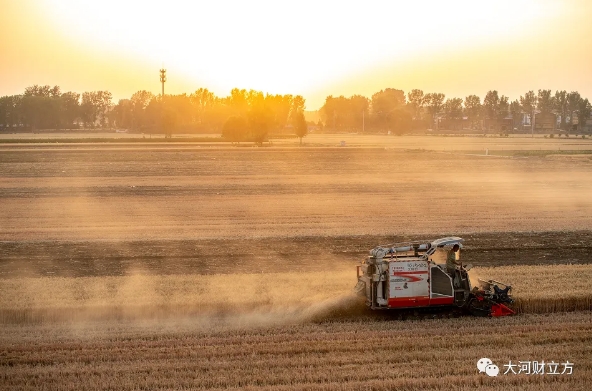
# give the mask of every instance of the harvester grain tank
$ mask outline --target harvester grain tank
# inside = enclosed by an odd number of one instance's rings
[[[468,274],[471,265],[460,265],[452,275],[448,273],[445,266],[436,262],[436,252],[458,245],[462,248],[463,239],[459,237],[446,237],[437,240],[408,242],[376,247],[370,251],[369,257],[357,267],[358,283],[355,288],[358,293],[366,297],[366,305],[373,310],[396,310],[433,308],[465,311],[478,316],[502,316],[515,314],[513,310],[507,306],[513,302],[510,296],[511,286],[492,280],[479,280],[477,286],[472,286]]]

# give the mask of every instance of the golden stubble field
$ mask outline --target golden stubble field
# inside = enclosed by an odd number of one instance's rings
[[[408,152],[382,148],[281,148],[212,148],[203,146],[99,145],[80,146],[76,145],[56,146],[51,144],[32,147],[28,145],[3,147],[0,156],[0,196],[4,205],[0,212],[0,240],[142,240],[275,237],[421,234],[447,232],[582,230],[592,226],[592,185],[590,178],[592,162],[589,158],[559,159],[555,156],[522,158],[473,156],[462,152],[448,153],[432,150]],[[428,138],[422,145],[428,149],[428,141],[438,146],[438,138]]]
[[[343,135],[311,138],[308,148],[277,145],[263,148],[176,144],[0,145],[0,341],[0,389],[214,389],[319,390],[462,389],[587,390],[592,380],[591,252],[592,196],[592,161],[587,154],[514,156],[511,149],[535,151],[562,148],[585,151],[586,145],[546,139],[495,141],[508,156],[475,156],[485,139],[358,137],[345,148],[332,147]],[[407,320],[368,314],[350,293],[355,281],[355,265],[371,247],[396,239],[430,238],[452,234],[468,238],[464,259],[477,264],[472,276],[493,278],[513,284],[519,316],[499,319],[463,318]],[[501,368],[510,361],[574,362],[573,375],[501,375],[493,379],[477,372],[476,360],[489,356]]]

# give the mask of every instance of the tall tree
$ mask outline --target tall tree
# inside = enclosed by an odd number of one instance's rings
[[[3,127],[12,127],[16,125],[20,122],[20,116],[21,112],[20,108],[20,104],[22,100],[22,95],[14,95],[10,96],[4,96],[0,98],[0,125]]]
[[[297,95],[293,97],[292,106],[292,112],[295,113],[303,112],[305,109],[305,100],[301,95]]]
[[[471,123],[471,128],[474,129],[476,128],[475,123],[479,121],[482,109],[480,98],[476,95],[470,95],[465,98],[464,104],[466,113]],[[479,125],[479,129],[481,128]]]
[[[73,92],[66,92],[61,94],[60,98],[60,121],[67,129],[71,128],[75,121],[79,118],[80,114],[80,94]]]
[[[551,91],[552,90],[540,90],[539,88],[537,99],[537,108],[542,114],[546,115],[551,114],[554,108],[555,104]]]
[[[108,91],[97,91],[98,113],[98,117],[100,124],[103,128],[110,126],[110,118],[109,114],[113,106],[112,101],[112,93]]]
[[[496,118],[498,121],[501,126],[503,120],[508,116],[509,110],[509,98],[506,96],[502,95],[499,100],[496,113]]]
[[[587,120],[589,119],[591,114],[592,108],[590,103],[588,99],[584,99],[580,99],[580,102],[579,102],[577,114],[578,118],[578,127],[580,131],[583,131],[585,128]]]
[[[491,90],[487,92],[487,93],[483,101],[483,106],[485,113],[486,117],[491,120],[497,119],[498,108],[500,101],[497,90]]]
[[[130,99],[120,99],[118,103],[114,108],[113,111],[115,123],[117,127],[127,129],[132,128],[133,124],[132,115],[132,105]]]
[[[423,91],[418,89],[413,89],[407,94],[407,98],[413,117],[416,121],[421,119],[421,113],[425,103],[425,99]]]
[[[26,97],[31,96],[42,97],[46,97],[48,98],[54,96],[59,95],[60,90],[59,86],[52,87],[48,85],[42,86],[38,85],[34,85],[29,87],[26,87],[23,95]]]
[[[283,130],[286,126],[293,110],[293,105],[294,97],[291,95],[271,95],[267,94],[265,98],[266,104],[269,106],[274,118],[273,129],[279,130]]]
[[[293,115],[292,119],[294,131],[297,137],[299,137],[300,141],[300,145],[302,145],[302,138],[307,135],[308,131],[308,125],[307,125],[303,111],[299,111]]]
[[[450,98],[445,101],[444,107],[444,111],[449,119],[462,119],[462,102],[463,102],[461,98]]]
[[[567,104],[569,115],[570,121],[570,125],[573,125],[575,121],[575,115],[579,109],[580,105],[580,103],[582,99],[579,93],[575,91],[568,93],[567,100]]]
[[[82,94],[81,109],[81,116],[86,126],[94,127],[98,124],[103,127],[107,126],[109,112],[112,107],[112,94],[107,91],[96,91],[92,92],[85,92]]]
[[[405,131],[409,131],[411,129],[412,117],[408,110],[402,107],[400,107],[391,114],[389,118],[389,129],[396,135],[402,135]]]
[[[0,97],[0,127],[4,128],[12,125],[9,120],[9,113],[12,108],[12,97],[10,96],[4,96]]]
[[[522,107],[524,113],[528,114],[531,122],[531,126],[534,126],[533,121],[535,110],[537,103],[537,98],[532,90],[527,92],[524,96],[520,96],[520,103]]]
[[[247,97],[247,90],[235,88],[231,90],[230,96],[226,99],[233,115],[240,116],[245,116],[249,108],[249,103]]]
[[[137,129],[141,128],[146,125],[146,108],[150,102],[155,97],[152,93],[145,90],[141,90],[133,94],[130,99],[131,111],[132,124],[132,128]]]
[[[512,117],[513,127],[515,128],[519,128],[522,124],[522,108],[519,101],[515,100],[510,103],[509,110]]]
[[[349,114],[348,127],[357,130],[363,130],[365,122],[369,121],[369,111],[370,103],[369,99],[363,96],[359,95],[354,95],[349,98],[350,116]]]
[[[349,99],[342,96],[337,97],[329,96],[325,99],[325,103],[321,109],[321,114],[323,117],[327,128],[333,131],[348,129],[350,124],[349,118],[350,114],[349,108],[350,104]]]
[[[247,115],[250,131],[251,138],[258,144],[261,145],[267,138],[269,132],[273,124],[274,119],[270,107],[266,106],[265,101],[255,102],[249,109]]]
[[[388,119],[394,111],[405,105],[405,93],[401,90],[391,88],[387,88],[372,95],[372,112],[379,122],[388,127]]]
[[[429,93],[425,95],[425,104],[430,114],[431,118],[431,122],[432,126],[434,125],[436,116],[439,114],[443,107],[443,103],[445,98],[445,94],[441,93]]]
[[[208,114],[207,113],[212,110],[215,104],[217,103],[216,96],[206,88],[200,88],[190,95],[190,101],[193,106],[193,122],[203,125],[203,124],[207,123]]]

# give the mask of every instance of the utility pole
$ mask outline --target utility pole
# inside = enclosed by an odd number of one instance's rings
[[[363,127],[362,125],[362,133],[365,133],[365,112],[363,109],[362,115],[363,113],[362,123]]]
[[[162,85],[161,99],[160,120],[161,123],[164,128],[164,88],[166,80],[166,68],[165,70],[164,67],[160,69],[160,81]],[[167,130],[163,129],[165,134],[165,138],[167,138]]]
[[[162,68],[161,70],[160,68],[160,81],[162,85],[162,92],[161,97],[164,97],[164,87],[166,80],[167,82],[166,73],[166,69]]]
[[[531,138],[534,138],[534,132],[536,117],[536,110],[537,109],[533,110],[533,118],[531,126]]]

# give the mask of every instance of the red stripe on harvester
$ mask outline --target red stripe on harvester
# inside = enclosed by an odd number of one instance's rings
[[[428,271],[397,271],[393,272],[393,275],[406,274],[428,274]]]

